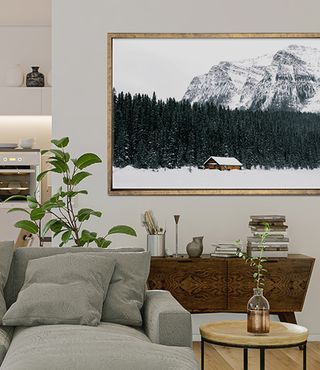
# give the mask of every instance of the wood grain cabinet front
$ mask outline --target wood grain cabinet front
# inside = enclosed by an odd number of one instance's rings
[[[247,303],[253,292],[254,283],[252,276],[253,270],[241,259],[220,259],[204,256],[200,258],[174,257],[152,257],[150,273],[148,282],[151,289],[162,289],[170,291],[177,300],[188,310],[193,313],[232,312],[246,313]],[[302,311],[315,259],[302,255],[289,255],[288,259],[277,259],[269,260],[266,264],[266,281],[264,294],[269,301],[272,313],[278,314],[281,321],[296,322],[294,312]]]

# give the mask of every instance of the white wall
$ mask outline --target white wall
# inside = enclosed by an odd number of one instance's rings
[[[107,197],[105,161],[106,141],[106,32],[299,32],[320,32],[318,15],[320,6],[317,1],[306,1],[302,3],[290,0],[261,2],[245,0],[240,2],[205,0],[198,1],[190,0],[133,1],[101,0],[88,1],[70,0],[55,0],[53,4],[53,60],[54,70],[53,127],[54,137],[71,136],[73,152],[95,151],[104,159],[104,165],[94,168],[94,175],[86,184],[91,195],[82,203],[104,211],[104,218],[95,225],[96,229],[101,232],[113,224],[122,223],[133,225],[139,234],[136,240],[117,237],[115,244],[127,243],[145,246],[146,235],[140,224],[140,214],[147,209],[152,209],[159,220],[167,225],[167,245],[173,249],[174,237],[173,214],[181,214],[181,253],[192,236],[205,235],[206,251],[209,251],[210,242],[231,241],[241,238],[245,239],[249,231],[247,226],[250,214],[277,213],[286,214],[291,242],[291,252],[303,253],[320,259],[320,249],[317,231],[320,227],[320,197],[279,197],[248,196],[164,197]],[[299,322],[310,328],[311,333],[320,335],[320,321],[318,317],[319,297],[317,283],[320,278],[320,270],[317,262],[303,313],[298,315]],[[197,333],[197,322],[202,319],[197,315],[193,332]]]

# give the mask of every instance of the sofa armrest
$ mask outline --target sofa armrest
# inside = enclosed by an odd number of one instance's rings
[[[12,327],[0,326],[0,365],[1,365],[4,359],[6,354],[9,347],[10,346],[14,331],[14,327]]]
[[[191,314],[180,305],[170,292],[162,290],[147,290],[143,310],[143,315],[144,329],[146,334],[152,342],[165,345],[191,347],[192,343],[192,333]]]

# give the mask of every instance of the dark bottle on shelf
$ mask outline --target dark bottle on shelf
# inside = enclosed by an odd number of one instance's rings
[[[29,87],[44,87],[45,83],[44,74],[40,73],[39,70],[39,66],[32,66],[32,72],[28,73],[26,77],[26,86]]]

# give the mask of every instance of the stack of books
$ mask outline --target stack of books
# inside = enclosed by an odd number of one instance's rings
[[[236,257],[241,250],[241,248],[235,244],[231,243],[232,244],[212,244],[215,248],[214,252],[209,255],[212,257],[221,257],[225,258]]]
[[[252,232],[252,236],[248,237],[247,251],[248,255],[252,257],[256,257],[260,256],[261,250],[261,237],[265,232],[265,224],[267,223],[269,226],[268,236],[265,239],[263,245],[264,247],[263,256],[267,258],[288,258],[289,239],[287,236],[287,230],[288,226],[285,224],[286,220],[285,216],[279,215],[259,215],[257,216],[251,216],[250,219],[249,226]]]

